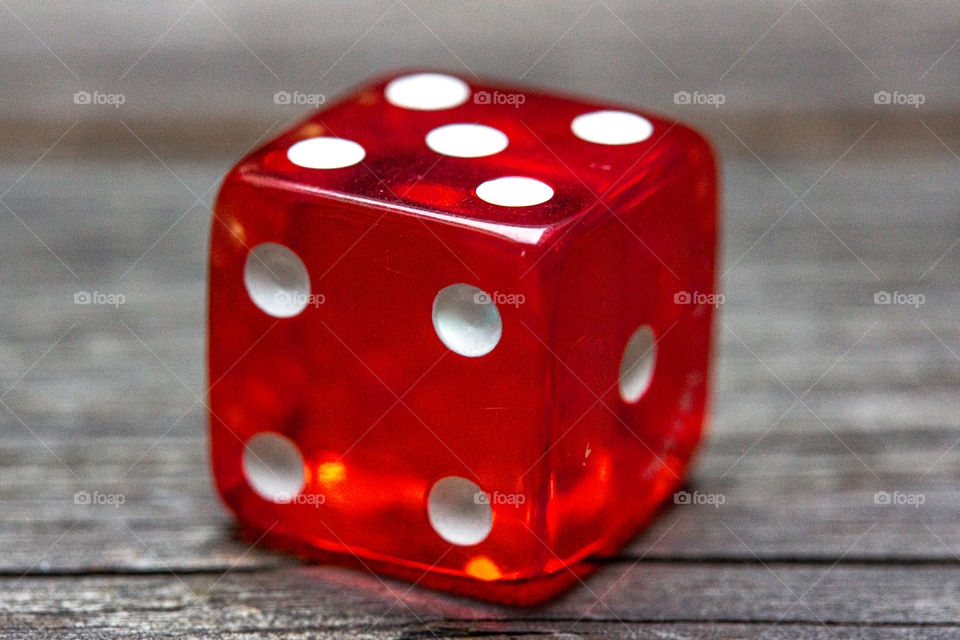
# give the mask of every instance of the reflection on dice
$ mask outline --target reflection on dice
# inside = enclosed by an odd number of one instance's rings
[[[433,73],[413,73],[364,86],[247,156],[228,174],[215,207],[210,264],[209,345],[212,460],[219,494],[254,538],[322,560],[340,560],[431,586],[503,602],[523,603],[545,599],[577,580],[595,557],[616,552],[675,490],[701,434],[708,381],[717,215],[717,190],[713,154],[704,139],[685,126],[617,107]]]

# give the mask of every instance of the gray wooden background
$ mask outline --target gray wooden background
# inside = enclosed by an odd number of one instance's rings
[[[329,637],[421,638],[502,635],[669,637],[948,637],[960,626],[960,132],[960,4],[947,2],[823,2],[435,1],[274,3],[0,0],[0,635],[7,637]],[[329,96],[385,68],[418,64],[595,94],[665,113],[701,126],[722,154],[724,187],[723,289],[712,431],[691,476],[689,490],[724,496],[722,506],[677,505],[581,586],[547,606],[517,611],[446,596],[356,572],[306,564],[241,541],[212,491],[205,452],[204,379],[204,277],[211,198],[221,176],[241,154],[305,113],[304,106],[273,104],[277,90]],[[73,303],[79,292],[123,296],[122,305]],[[674,103],[682,91],[711,96],[717,106]],[[74,103],[75,92],[96,93],[120,106]],[[85,492],[119,504],[76,504],[76,492]],[[902,97],[906,104],[875,104],[878,90]],[[874,304],[879,292],[898,293],[892,304]]]

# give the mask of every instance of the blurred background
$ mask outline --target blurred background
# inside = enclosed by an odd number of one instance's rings
[[[205,268],[211,204],[222,176],[241,155],[368,76],[399,67],[422,66],[601,97],[692,123],[710,137],[723,161],[722,290],[712,428],[687,489],[724,498],[722,505],[673,505],[597,578],[552,606],[564,625],[527,621],[508,628],[622,634],[670,629],[705,634],[722,621],[741,634],[789,622],[816,636],[845,625],[884,624],[895,635],[921,625],[949,628],[960,621],[960,586],[943,570],[960,562],[960,331],[957,280],[960,255],[960,5],[949,2],[658,2],[609,0],[557,2],[364,1],[276,3],[0,0],[0,586],[0,633],[39,629],[60,633],[80,619],[104,633],[179,628],[182,634],[302,629],[329,615],[349,630],[367,624],[374,634],[424,628],[440,615],[453,628],[472,618],[515,620],[516,615],[451,603],[391,582],[309,566],[240,541],[213,493],[205,454]]]

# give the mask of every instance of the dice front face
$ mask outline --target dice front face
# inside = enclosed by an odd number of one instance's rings
[[[244,526],[300,553],[336,552],[425,584],[516,603],[537,599],[570,582],[568,566],[587,555],[612,551],[630,537],[678,482],[699,436],[708,376],[710,306],[699,302],[712,291],[717,199],[712,155],[701,138],[682,126],[599,105],[509,88],[482,86],[441,74],[407,74],[366,86],[249,155],[229,174],[216,204],[211,249],[209,324],[211,443],[215,478],[222,497]]]
[[[516,283],[531,261],[518,259],[515,245],[435,223],[429,229],[413,219],[386,217],[373,226],[375,211],[239,184],[220,197],[217,215],[230,226],[215,224],[210,313],[212,392],[213,459],[221,492],[243,522],[329,549],[349,546],[353,551],[435,571],[522,576],[543,563],[543,548],[517,542],[542,506],[532,499],[545,493],[543,456],[549,407],[544,384],[550,356],[522,326],[545,333],[548,305],[533,274],[526,279],[523,305],[486,304],[481,291],[464,282]],[[268,439],[263,449],[243,445],[261,433],[280,434],[295,448],[293,456],[275,455]],[[474,320],[478,331],[462,332],[463,321]],[[462,355],[442,342],[438,326],[451,346],[472,356]],[[299,313],[286,318],[290,299]],[[277,281],[289,284],[276,291],[270,287]],[[473,267],[476,281],[459,260]]]

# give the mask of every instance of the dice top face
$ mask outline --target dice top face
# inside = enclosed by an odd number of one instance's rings
[[[473,226],[487,233],[500,233],[528,243],[546,242],[550,231],[587,213],[608,214],[597,202],[599,198],[612,205],[616,196],[688,154],[693,133],[681,126],[638,113],[516,88],[489,85],[444,74],[426,72],[390,78],[359,89],[305,121],[249,157],[238,169],[274,184],[419,215],[429,215]],[[676,144],[657,143],[665,135],[674,136]]]
[[[411,73],[366,85],[251,153],[228,175],[215,207],[211,246],[209,321],[211,445],[216,487],[244,526],[298,552],[331,551],[378,563],[377,570],[477,596],[513,602],[535,600],[549,590],[536,584],[557,578],[589,554],[611,552],[631,536],[678,483],[700,434],[707,386],[716,236],[716,183],[712,154],[703,139],[686,127],[623,109],[431,73]]]

